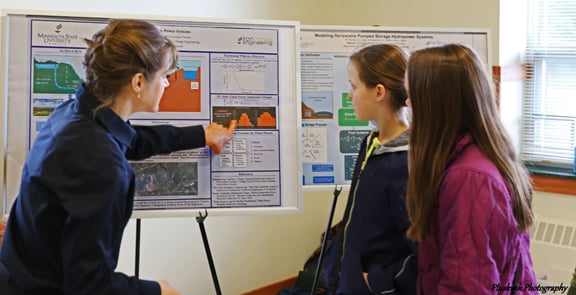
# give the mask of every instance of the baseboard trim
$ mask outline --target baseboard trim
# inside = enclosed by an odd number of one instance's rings
[[[265,286],[242,294],[240,295],[274,295],[278,293],[282,288],[295,285],[297,278],[296,276]]]

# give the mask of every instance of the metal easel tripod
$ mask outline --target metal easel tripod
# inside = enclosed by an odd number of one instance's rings
[[[210,248],[207,237],[206,232],[204,225],[204,221],[208,215],[207,209],[204,215],[199,211],[199,216],[195,217],[199,225],[202,237],[203,242],[208,260],[213,281],[217,295],[221,295],[222,294],[216,272],[215,267]]]
[[[336,186],[333,193],[333,198],[332,205],[325,233],[324,234],[318,261],[312,286],[310,295],[316,295],[316,289],[323,261],[325,249],[329,232],[331,228],[335,209],[337,203],[337,199],[342,189],[341,187]]]

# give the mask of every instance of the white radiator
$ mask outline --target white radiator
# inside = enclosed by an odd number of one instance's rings
[[[572,223],[548,218],[538,217],[536,222],[531,229],[531,253],[534,265],[535,271],[539,279],[549,285],[557,285],[561,283],[565,285],[569,285],[572,275],[576,266],[576,223]]]

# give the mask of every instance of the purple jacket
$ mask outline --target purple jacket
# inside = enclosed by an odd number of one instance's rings
[[[430,239],[419,243],[419,269],[418,288],[420,294],[510,294],[511,288],[516,288],[516,294],[539,294],[536,290],[537,283],[529,250],[529,232],[519,233],[513,214],[512,196],[506,181],[496,167],[474,143],[472,138],[468,133],[457,144],[449,158],[446,171],[439,186],[438,205],[438,221]],[[519,260],[521,261],[516,284],[512,284]]]

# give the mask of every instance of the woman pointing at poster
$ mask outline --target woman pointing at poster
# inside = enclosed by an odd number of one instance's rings
[[[10,212],[7,229],[0,254],[0,293],[4,295],[19,294],[146,294],[161,295],[181,294],[164,281],[143,280],[115,272],[124,228],[131,216],[134,197],[134,173],[128,161],[144,159],[154,155],[207,146],[218,154],[233,135],[236,123],[232,120],[228,128],[215,123],[206,126],[175,127],[167,125],[157,126],[132,126],[128,120],[135,112],[157,112],[160,100],[168,83],[166,76],[176,67],[177,57],[175,46],[150,23],[137,20],[112,20],[106,27],[87,40],[88,48],[85,54],[86,81],[77,91],[77,99],[65,102],[54,111],[34,142],[23,169],[20,190]]]

